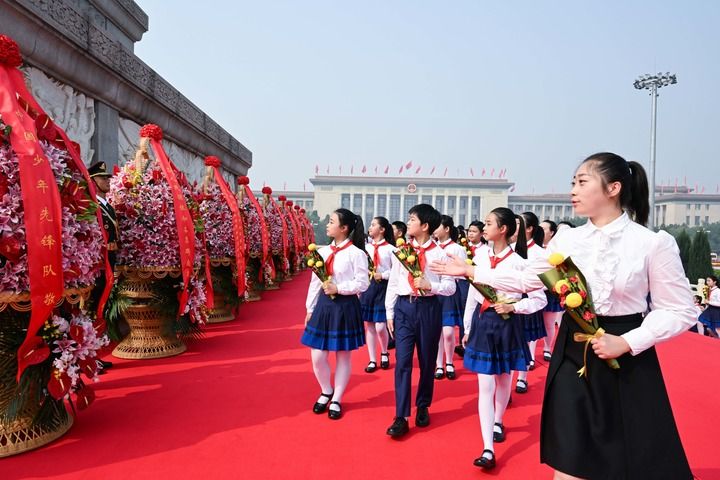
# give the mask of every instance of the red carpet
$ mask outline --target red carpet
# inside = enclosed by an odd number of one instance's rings
[[[314,479],[433,478],[460,479],[489,476],[517,479],[551,478],[550,470],[539,463],[538,429],[541,397],[546,367],[542,361],[530,375],[530,392],[526,395],[513,394],[514,402],[504,418],[509,439],[495,448],[500,466],[488,475],[471,465],[482,449],[476,410],[477,394],[476,376],[462,372],[454,383],[444,380],[437,383],[431,426],[423,430],[412,427],[410,436],[395,442],[384,434],[393,417],[392,370],[364,374],[368,354],[362,350],[354,354],[353,375],[343,406],[346,416],[337,423],[310,411],[319,391],[311,369],[308,350],[299,344],[304,315],[304,302],[309,273],[283,285],[281,290],[264,293],[262,301],[242,306],[240,320],[208,327],[205,339],[190,345],[187,352],[179,357],[150,361],[115,361],[115,367],[97,384],[98,400],[88,411],[81,412],[69,434],[47,447],[0,461],[0,477],[4,480],[23,478],[85,479]],[[659,348],[665,376],[686,451],[695,475],[702,480],[720,479],[718,444],[720,392],[716,384],[720,376],[720,342],[689,333]]]

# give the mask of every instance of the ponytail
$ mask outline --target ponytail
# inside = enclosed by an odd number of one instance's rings
[[[373,218],[378,222],[379,226],[383,229],[383,236],[385,241],[393,246],[395,244],[392,226],[387,218],[382,216],[378,216]]]
[[[527,254],[528,250],[527,243],[526,231],[525,222],[523,215],[516,215],[519,223],[517,233],[517,238],[516,243],[515,252],[523,258],[527,260]]]
[[[532,228],[532,234],[531,238],[537,245],[542,247],[544,242],[544,231],[540,227],[540,223],[538,217],[532,212],[525,212],[520,215],[525,222],[527,228]]]
[[[631,195],[627,204],[623,204],[624,208],[633,214],[634,221],[642,225],[647,225],[649,215],[654,212],[650,212],[649,199],[649,191],[648,180],[644,168],[638,163],[631,160],[628,164],[631,174],[631,186],[630,184]]]
[[[453,218],[447,215],[441,215],[440,225],[444,227],[449,229],[449,236],[452,241],[457,242],[459,233],[458,234],[458,229],[454,224]]]
[[[348,237],[356,247],[364,251],[365,245],[365,238],[366,238],[364,225],[361,217],[347,209],[341,208],[334,211],[337,214],[340,226],[348,226]]]

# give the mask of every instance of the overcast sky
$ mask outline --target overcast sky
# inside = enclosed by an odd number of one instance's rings
[[[435,166],[435,175],[463,176],[507,169],[507,178],[517,183],[516,193],[565,192],[576,164],[592,152],[608,150],[648,165],[650,137],[650,96],[632,87],[637,75],[667,70],[677,74],[678,84],[660,90],[658,122],[657,183],[699,185],[714,193],[720,180],[718,147],[720,94],[720,1],[485,1],[477,0],[253,1],[136,0],[150,17],[150,30],[135,47],[138,55],[253,152],[252,184],[301,190],[316,169],[359,173],[363,165],[397,174],[400,165],[412,161],[426,175]]]

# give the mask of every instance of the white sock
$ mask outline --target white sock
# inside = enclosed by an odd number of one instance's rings
[[[374,324],[370,322],[366,322],[366,339],[369,361],[376,362],[376,356],[377,334],[376,329]]]
[[[381,349],[381,353],[387,353],[388,349],[389,335],[387,330],[387,326],[385,322],[381,322],[379,323],[375,323],[375,328],[380,344]]]
[[[443,331],[442,335],[441,340],[444,344],[445,362],[446,364],[453,363],[453,358],[455,343],[455,327],[443,327]]]
[[[562,312],[543,312],[543,316],[544,324],[547,334],[544,340],[544,351],[552,352],[553,346],[556,336],[556,323],[560,320],[562,316]]]
[[[338,351],[336,354],[335,388],[332,401],[333,400],[341,403],[344,392],[349,382],[351,370],[351,351]],[[335,409],[340,409],[335,406]]]
[[[478,374],[478,385],[479,389],[478,400],[478,410],[481,433],[483,441],[483,448],[494,452],[493,430],[493,426],[495,414],[495,376],[490,375]]]
[[[535,352],[536,348],[537,340],[533,340],[533,341],[528,342],[528,346],[530,351],[532,361],[536,360],[535,359]]]
[[[311,349],[311,357],[314,373],[323,393],[330,394],[333,390],[331,380],[331,373],[329,361],[329,353],[330,352],[316,349]],[[321,396],[318,400],[318,402],[324,404],[330,400],[326,397]]]
[[[494,376],[496,386],[495,397],[494,419],[494,423],[503,423],[503,418],[511,393],[511,383],[512,379],[510,374],[501,374]]]

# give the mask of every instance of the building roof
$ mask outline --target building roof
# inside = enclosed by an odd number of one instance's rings
[[[395,187],[400,186],[405,187],[410,184],[414,184],[419,187],[446,188],[488,188],[503,189],[507,190],[515,185],[506,179],[464,178],[453,178],[439,177],[433,178],[423,177],[361,176],[334,176],[330,175],[326,176],[320,175],[310,179],[311,183],[316,186],[321,185],[343,185],[381,187]]]

